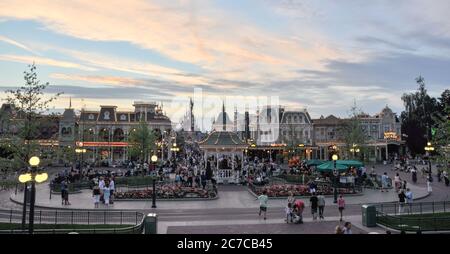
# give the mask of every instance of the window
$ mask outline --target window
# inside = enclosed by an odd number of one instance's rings
[[[89,114],[88,117],[89,120],[94,120],[94,115],[93,114]]]
[[[297,116],[295,116],[294,115],[293,120],[294,123],[297,122]]]

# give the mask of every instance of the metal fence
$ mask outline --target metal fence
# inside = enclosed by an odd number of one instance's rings
[[[47,210],[39,210],[34,212],[35,233],[66,233],[70,232],[87,233],[142,233],[144,214],[136,211],[109,211],[105,210],[101,211]],[[22,211],[14,210],[0,210],[0,223],[6,224],[10,224],[10,229],[4,230],[0,230],[0,233],[25,233],[21,231]],[[38,225],[42,225],[46,229],[39,229]],[[28,211],[26,217],[27,222],[30,215]],[[56,225],[64,225],[60,230]],[[121,225],[132,225],[127,227],[119,226]],[[102,228],[104,225],[110,225],[106,228]],[[99,225],[99,229],[94,227]],[[49,228],[53,225],[54,229]]]
[[[442,201],[438,202],[425,202],[406,204],[393,203],[383,204],[373,204],[376,208],[376,217],[377,223],[397,230],[410,231],[446,231],[450,230],[450,201]]]

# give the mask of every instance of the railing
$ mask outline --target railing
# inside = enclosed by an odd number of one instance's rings
[[[136,211],[97,211],[43,210],[39,210],[34,212],[35,233],[66,233],[70,232],[87,233],[119,233],[123,234],[128,233],[142,233],[143,226],[144,214]],[[21,229],[22,211],[14,210],[0,210],[0,223],[9,227],[9,229],[0,230],[0,233],[26,233]],[[26,218],[28,220],[30,215],[28,211]]]
[[[427,202],[404,204],[395,203],[381,204],[373,204],[376,208],[376,217],[377,223],[397,230],[408,231],[445,231],[450,230],[450,201],[442,201],[438,202]]]

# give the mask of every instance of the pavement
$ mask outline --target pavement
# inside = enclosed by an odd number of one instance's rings
[[[156,212],[158,216],[158,233],[215,233],[219,234],[226,233],[294,233],[298,234],[305,233],[334,233],[334,229],[338,223],[338,210],[331,197],[326,197],[325,221],[319,222],[313,222],[308,208],[305,209],[304,216],[305,223],[300,225],[289,225],[284,222],[285,214],[284,210],[286,199],[270,199],[267,220],[260,219],[257,213],[259,205],[254,196],[250,194],[245,186],[228,185],[230,186],[219,186],[219,198],[214,200],[194,201],[157,201],[157,209],[151,208],[151,200],[129,201],[117,201],[109,207],[101,207],[96,210],[132,210],[146,212]],[[362,233],[373,232],[384,233],[385,229],[379,227],[367,228],[361,224],[361,204],[387,202],[398,202],[396,191],[382,192],[378,190],[366,189],[361,196],[344,196],[347,206],[344,212],[344,220],[352,222],[354,228],[353,233]],[[70,195],[71,206],[63,206],[59,195],[54,195],[50,198],[48,184],[39,184],[37,190],[36,205],[44,209],[88,209],[95,210],[90,190],[84,190],[80,193]],[[414,185],[409,182],[408,186],[413,192],[415,198],[425,201],[437,201],[448,200],[449,188],[435,180],[433,184],[433,192],[429,195],[426,188],[426,181],[419,176],[419,181]],[[8,198],[20,203],[23,199],[22,193],[15,194],[10,192],[5,194],[0,192],[0,207],[14,209],[22,206],[13,203]],[[376,165],[376,171],[380,174],[386,172],[393,178],[396,172],[391,170],[392,165]],[[400,176],[408,181],[411,177],[410,174],[400,172]],[[307,207],[310,201],[303,198]],[[366,166],[369,170],[371,165]]]

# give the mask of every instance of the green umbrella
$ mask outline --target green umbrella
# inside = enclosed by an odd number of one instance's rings
[[[337,164],[339,164],[344,165],[349,167],[351,166],[358,167],[362,167],[364,164],[362,162],[354,160],[337,160]]]
[[[329,161],[322,164],[317,167],[317,171],[322,172],[332,172],[334,169],[334,163],[333,161]],[[336,169],[339,171],[344,171],[348,169],[348,166],[341,164],[336,163]]]
[[[326,162],[326,161],[321,160],[317,160],[313,159],[315,160],[307,160],[306,163],[308,166],[315,166],[320,165]]]

